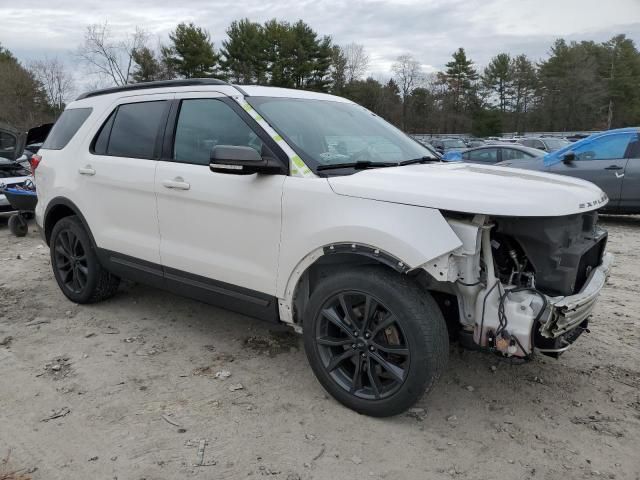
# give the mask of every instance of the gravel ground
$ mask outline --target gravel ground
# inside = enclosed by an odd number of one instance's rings
[[[308,368],[300,339],[287,330],[143,286],[126,284],[112,300],[91,306],[75,305],[62,296],[51,274],[48,251],[35,232],[20,240],[10,235],[4,219],[0,217],[0,480],[55,479],[226,479],[267,477],[284,480],[365,478],[382,479],[568,479],[581,478],[640,479],[640,303],[640,217],[602,217],[610,233],[609,250],[617,255],[614,272],[592,319],[591,331],[557,361],[540,355],[526,365],[512,365],[493,356],[451,347],[449,367],[437,387],[406,415],[385,419],[367,418],[346,409],[327,396]]]

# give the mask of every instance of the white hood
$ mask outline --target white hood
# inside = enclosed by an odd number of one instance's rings
[[[606,194],[593,183],[569,177],[512,168],[460,163],[437,163],[364,170],[352,175],[328,178],[333,191],[341,195],[462,212],[502,216],[561,216],[583,212],[602,207],[609,201]]]

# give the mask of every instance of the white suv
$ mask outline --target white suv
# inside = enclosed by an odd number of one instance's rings
[[[411,406],[441,376],[447,361],[449,340],[505,356],[528,358],[536,351],[558,356],[582,333],[609,271],[611,256],[604,253],[607,233],[598,227],[596,210],[608,201],[600,189],[586,181],[528,171],[440,161],[427,149],[360,105],[331,95],[259,86],[236,86],[212,79],[196,79],[132,85],[88,93],[71,103],[56,124],[33,163],[38,191],[37,221],[50,248],[52,268],[63,294],[76,303],[104,300],[116,292],[120,278],[129,278],[273,322],[284,322],[303,334],[306,353],[319,382],[339,401],[360,412],[377,416],[395,415]]]

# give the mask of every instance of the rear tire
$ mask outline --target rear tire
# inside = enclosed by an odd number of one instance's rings
[[[8,226],[11,232],[17,237],[24,237],[28,232],[28,224],[26,220],[19,214],[14,214],[9,217],[8,222]]]
[[[304,315],[304,341],[307,357],[318,380],[333,397],[346,406],[362,414],[383,417],[399,414],[409,408],[429,390],[445,369],[448,358],[448,336],[445,320],[434,299],[409,278],[382,267],[373,266],[339,272],[320,280],[312,294]]]
[[[114,295],[119,285],[119,278],[105,270],[99,262],[95,249],[88,234],[79,218],[75,215],[62,218],[53,227],[50,240],[51,263],[56,280],[63,293],[72,301],[81,304],[102,301]]]

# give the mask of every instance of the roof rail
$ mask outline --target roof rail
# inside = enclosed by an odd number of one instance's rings
[[[201,85],[230,85],[230,84],[222,80],[210,78],[192,78],[190,79],[167,80],[144,82],[122,86],[96,90],[84,93],[77,97],[76,100],[114,93],[139,90],[146,89],[168,87],[192,86]]]

